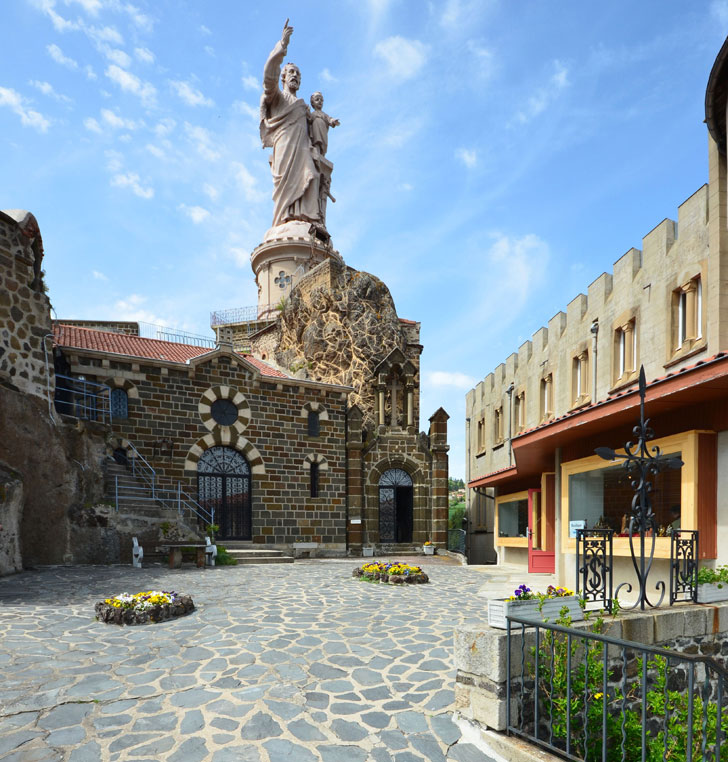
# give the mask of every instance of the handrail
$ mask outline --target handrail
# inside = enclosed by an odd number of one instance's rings
[[[114,493],[116,510],[118,511],[121,503],[130,501],[157,503],[170,510],[176,510],[181,516],[184,508],[200,520],[208,524],[214,524],[214,509],[208,510],[187,493],[181,489],[181,485],[178,481],[175,487],[162,487],[156,486],[150,497],[148,487],[125,485],[120,490],[119,483],[119,476],[114,476]]]
[[[101,416],[101,421],[105,423],[108,415],[108,422],[112,423],[112,415],[110,401],[111,387],[105,384],[89,381],[84,378],[55,374],[55,387],[53,404],[60,413],[87,420],[96,420]],[[64,392],[71,395],[71,399],[64,399]],[[59,383],[60,380],[67,383]]]
[[[148,483],[152,490],[152,495],[154,496],[156,485],[156,471],[141,454],[135,446],[131,442],[127,440],[127,447],[132,451],[134,456],[131,460],[132,466],[132,474],[136,476],[137,467],[136,462],[138,458],[146,469],[146,473],[144,468],[139,469],[142,478]]]
[[[615,646],[640,650],[651,654],[690,662],[701,663],[708,665],[724,678],[728,679],[728,670],[711,657],[705,655],[684,653],[632,641],[625,640],[585,630],[572,628],[541,620],[534,620],[507,614],[506,619],[510,622],[515,622],[522,625],[559,632],[568,635],[576,635],[580,638],[592,640]]]

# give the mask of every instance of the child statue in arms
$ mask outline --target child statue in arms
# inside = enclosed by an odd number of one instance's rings
[[[341,122],[337,119],[333,119],[322,110],[324,99],[321,92],[316,92],[311,95],[310,101],[313,111],[308,116],[311,144],[318,149],[323,158],[326,154],[328,146],[328,131],[329,127],[337,127]]]

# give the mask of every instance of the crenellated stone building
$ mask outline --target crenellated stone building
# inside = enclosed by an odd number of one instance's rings
[[[471,544],[490,528],[499,562],[517,563],[533,571],[557,571],[561,580],[574,579],[575,528],[600,526],[614,528],[615,575],[628,579],[628,544],[623,516],[629,512],[632,494],[621,467],[607,465],[594,454],[595,447],[621,448],[639,418],[638,371],[644,365],[647,382],[647,414],[662,452],[680,454],[684,468],[656,476],[653,501],[661,536],[656,538],[656,559],[668,559],[671,527],[700,530],[700,558],[727,563],[728,514],[728,408],[724,402],[728,381],[728,216],[726,201],[725,95],[728,90],[727,42],[718,58],[710,79],[706,101],[709,132],[709,181],[678,207],[677,221],[665,219],[644,237],[641,249],[632,248],[561,311],[466,395],[467,455]],[[659,572],[666,574],[666,561],[657,560]]]

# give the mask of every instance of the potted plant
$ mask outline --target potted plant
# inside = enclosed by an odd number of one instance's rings
[[[425,555],[434,555],[436,548],[432,542],[428,540],[423,544],[423,550]]]
[[[374,549],[372,546],[364,545],[362,547],[362,556],[365,557],[373,557],[373,553]]]
[[[720,601],[728,600],[728,566],[724,565],[714,569],[707,567],[701,567],[698,572],[697,580],[698,584],[697,593],[697,603],[710,603]]]
[[[567,606],[569,615],[573,621],[583,621],[583,611],[580,598],[572,591],[563,587],[548,586],[546,593],[534,592],[523,583],[514,591],[514,595],[504,599],[493,599],[488,602],[488,624],[492,627],[507,629],[508,623],[507,616],[511,615],[539,621],[554,620],[558,618],[563,608]]]

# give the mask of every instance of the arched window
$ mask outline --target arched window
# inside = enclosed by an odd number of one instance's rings
[[[316,462],[312,462],[310,465],[310,497],[315,498],[319,496],[319,464]]]
[[[308,422],[308,436],[312,437],[316,437],[320,436],[320,422],[319,413],[315,411],[309,411],[307,420]]]
[[[112,419],[128,419],[128,394],[123,388],[112,388],[110,395],[110,406]]]
[[[413,514],[413,480],[407,472],[399,468],[394,468],[384,472],[379,481],[379,520],[380,542],[412,543]]]
[[[214,517],[212,523],[221,526],[217,536],[224,539],[233,539],[248,540],[252,539],[251,480],[251,469],[244,455],[231,447],[213,446],[203,453],[198,463],[198,500]]]

